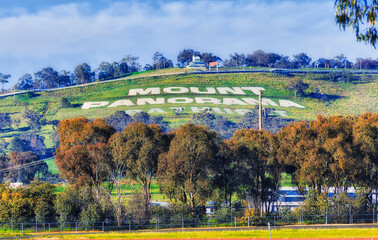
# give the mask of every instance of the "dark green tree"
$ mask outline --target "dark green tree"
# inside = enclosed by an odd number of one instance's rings
[[[195,56],[200,56],[200,52],[196,51],[192,49],[184,49],[178,54],[177,58],[177,62],[183,67],[187,66],[192,60],[192,57]]]
[[[12,127],[11,126],[11,122],[12,124],[11,119],[9,113],[0,113],[0,131],[4,129]]]
[[[214,165],[216,162],[216,156],[219,151],[219,145],[221,141],[215,132],[207,130],[205,127],[188,123],[175,130],[167,153],[160,155],[157,175],[160,186],[167,196],[173,196],[184,203],[189,203],[192,211],[192,217],[194,217],[196,208],[198,203],[203,205],[206,198],[208,198],[212,192],[212,183],[210,177],[214,172]]]
[[[33,89],[34,81],[31,75],[32,74],[25,74],[20,78],[19,79],[17,83],[14,87],[17,90],[29,90]]]
[[[95,74],[92,72],[91,67],[86,63],[82,63],[84,64],[79,65],[75,68],[74,73],[77,83],[78,84],[85,84],[93,81],[94,77]]]
[[[27,107],[26,107],[23,114],[23,118],[27,121],[31,129],[36,131],[40,130],[42,125],[41,120],[43,116],[39,113],[36,111],[32,110]]]

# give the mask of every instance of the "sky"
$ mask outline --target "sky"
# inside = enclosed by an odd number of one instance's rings
[[[158,51],[175,63],[179,52],[184,49],[190,48],[202,52],[210,52],[224,59],[228,58],[231,53],[252,53],[256,50],[260,49],[266,52],[273,52],[291,57],[305,51],[314,61],[320,57],[331,58],[343,53],[349,60],[355,61],[357,57],[378,59],[378,51],[371,46],[356,41],[354,33],[350,30],[342,31],[336,24],[334,18],[334,0],[233,0],[139,0],[127,0],[123,1],[103,0],[80,1],[64,0],[0,0],[0,73],[13,75],[7,87],[12,87],[23,74],[28,73],[32,74],[49,65],[58,71],[64,70],[71,71],[79,64],[86,62],[94,69],[103,61],[111,62],[119,61],[127,54],[139,57],[142,64],[151,63],[153,54]]]

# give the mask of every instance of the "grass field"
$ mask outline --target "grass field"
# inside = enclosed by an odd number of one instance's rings
[[[19,126],[0,133],[0,137],[8,141],[12,137],[29,133],[28,126],[22,115],[26,106],[43,114],[43,119],[49,121],[84,116],[90,119],[107,117],[117,111],[138,109],[147,111],[152,108],[161,108],[166,113],[151,113],[151,115],[161,114],[172,126],[176,127],[190,120],[192,114],[189,107],[226,107],[232,109],[242,108],[253,109],[253,105],[244,106],[232,105],[215,105],[210,103],[202,104],[191,103],[187,104],[167,103],[163,105],[124,106],[109,108],[105,107],[93,108],[85,110],[81,109],[83,103],[89,101],[107,101],[112,102],[127,98],[134,102],[142,96],[127,96],[129,89],[156,87],[162,88],[175,86],[186,87],[198,86],[202,91],[207,87],[262,87],[266,89],[263,93],[265,98],[268,98],[277,103],[278,99],[290,100],[305,107],[304,109],[292,107],[288,108],[280,106],[273,106],[277,110],[286,110],[287,117],[300,120],[313,120],[319,114],[327,116],[336,114],[347,115],[356,115],[366,112],[378,112],[378,75],[364,76],[359,76],[360,80],[354,83],[329,82],[325,76],[311,75],[301,76],[309,86],[307,93],[319,92],[330,97],[328,101],[319,100],[311,97],[295,97],[293,91],[289,90],[290,77],[280,76],[268,73],[242,73],[203,75],[185,73],[185,70],[173,68],[157,71],[137,73],[119,80],[53,91],[37,92],[34,97],[28,98],[24,95],[0,98],[0,113],[9,113],[12,119],[18,118],[22,121]],[[197,97],[228,98],[240,98],[245,97],[258,98],[251,92],[244,96],[230,94],[224,95],[195,94],[190,92],[177,95],[168,94],[161,92],[163,94],[143,96],[154,98],[159,97],[167,99],[173,97],[184,97],[193,98]],[[53,130],[52,125],[45,125],[38,134],[46,138],[45,143],[48,148],[53,146],[50,135]],[[59,100],[63,97],[67,98],[73,105],[69,108],[61,108]],[[230,114],[221,114],[236,122],[241,121],[242,117],[234,112]],[[183,114],[179,117],[175,115],[171,107],[178,107],[185,107]],[[181,73],[177,75],[160,76],[167,73]]]
[[[88,233],[68,235],[59,234],[49,235],[47,234],[36,237],[33,239],[250,239],[261,238],[268,239],[270,238],[270,234],[268,230],[250,229],[252,230],[224,231],[188,231],[166,232],[143,232],[145,231],[126,233],[128,232],[116,232],[89,234]],[[297,238],[307,239],[330,238],[346,239],[373,238],[378,238],[378,228],[336,228],[324,229],[318,229],[314,228],[306,229],[272,229],[271,232],[272,239],[290,239]],[[19,234],[4,233],[2,237],[15,237],[22,236]]]

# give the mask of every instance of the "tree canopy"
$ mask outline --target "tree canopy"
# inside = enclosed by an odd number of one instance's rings
[[[377,0],[366,1],[335,0],[336,14],[336,21],[340,28],[344,29],[347,27],[351,27],[355,33],[357,41],[362,41],[366,43],[370,44],[375,47],[378,35],[377,27],[378,4]]]

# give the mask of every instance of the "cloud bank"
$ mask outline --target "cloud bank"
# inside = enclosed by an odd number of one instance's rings
[[[192,48],[196,50],[213,53],[225,59],[231,52],[250,53],[258,49],[291,56],[301,52],[306,52],[314,59],[321,57],[333,57],[343,52],[353,62],[357,57],[377,57],[377,50],[362,43],[356,43],[354,35],[351,31],[344,32],[339,30],[334,21],[333,1],[298,1],[218,1],[206,0],[192,2],[175,1],[151,3],[134,1],[109,3],[105,8],[94,10],[91,3],[74,3],[51,6],[31,13],[21,8],[13,9],[11,14],[0,14],[0,30],[2,34],[0,41],[0,73],[12,73],[12,85],[25,73],[33,73],[47,66],[51,66],[58,70],[73,70],[76,65],[86,62],[95,68],[103,61],[117,61],[127,54],[138,56],[143,64],[150,63],[154,52],[159,51],[175,62],[178,52],[185,48]]]

